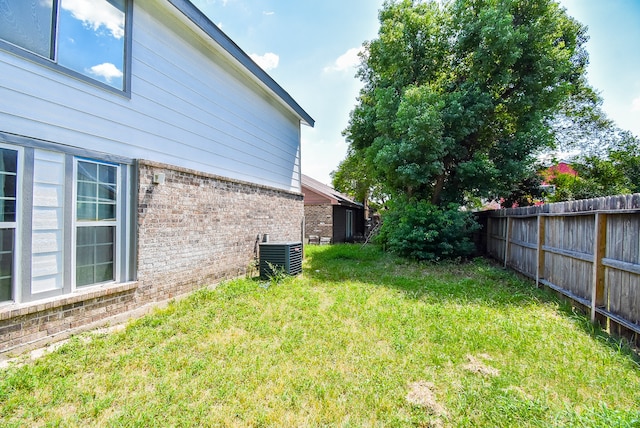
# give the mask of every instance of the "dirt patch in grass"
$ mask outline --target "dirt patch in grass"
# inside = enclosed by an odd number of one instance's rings
[[[491,360],[491,357],[485,354],[481,354],[476,357],[471,355],[467,355],[468,363],[463,367],[467,370],[473,373],[482,375],[483,376],[494,377],[499,375],[499,370],[492,367],[486,364],[483,360]]]
[[[407,402],[413,405],[421,407],[427,410],[431,414],[435,416],[446,416],[447,412],[443,406],[437,402],[435,395],[433,392],[434,386],[432,383],[424,381],[419,381],[409,384],[409,391],[406,397]]]

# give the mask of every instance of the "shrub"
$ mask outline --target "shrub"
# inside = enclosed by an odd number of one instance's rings
[[[472,233],[480,228],[469,212],[462,211],[454,204],[444,207],[440,207],[423,200],[398,200],[389,204],[389,208],[384,214],[382,227],[377,239],[385,248],[402,256],[420,260],[430,260],[449,259],[469,256],[474,252],[475,248],[471,238]]]

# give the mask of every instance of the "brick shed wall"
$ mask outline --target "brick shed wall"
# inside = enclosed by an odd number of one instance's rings
[[[244,275],[254,258],[257,238],[267,233],[272,241],[301,241],[304,210],[302,195],[173,167],[163,164],[141,161],[139,165],[138,190],[137,281],[92,288],[61,297],[0,308],[0,353],[32,348],[111,321],[121,321],[131,316],[137,316],[159,303],[227,278]],[[165,173],[165,184],[152,184],[153,173]]]
[[[333,237],[333,206],[329,204],[322,205],[304,205],[305,225],[305,237],[307,238],[311,235],[316,235],[320,237]]]

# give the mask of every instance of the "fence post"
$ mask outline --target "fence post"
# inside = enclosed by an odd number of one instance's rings
[[[487,215],[486,239],[486,249],[485,247],[486,254],[492,255],[491,248],[491,243],[492,235],[491,237],[492,224],[492,220],[490,215]]]
[[[508,262],[510,250],[510,241],[512,229],[512,218],[509,216],[507,216],[507,220],[505,236],[504,262],[504,266],[506,269]]]
[[[536,278],[536,286],[540,288],[540,280],[543,276],[544,272],[544,265],[545,257],[543,247],[545,243],[545,232],[546,220],[544,216],[538,214],[537,219],[537,227],[538,231],[537,242],[537,255]]]
[[[591,314],[591,321],[596,322],[596,308],[600,306],[604,306],[604,266],[601,262],[605,256],[606,248],[606,234],[607,214],[596,212],[594,222],[594,239],[593,256],[592,279]]]

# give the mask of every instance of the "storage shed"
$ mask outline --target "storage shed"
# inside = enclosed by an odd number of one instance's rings
[[[331,187],[303,174],[302,179],[302,191],[304,195],[305,237],[310,243],[329,241],[333,243],[353,242],[363,239],[365,231],[365,214],[364,205],[337,191]]]

